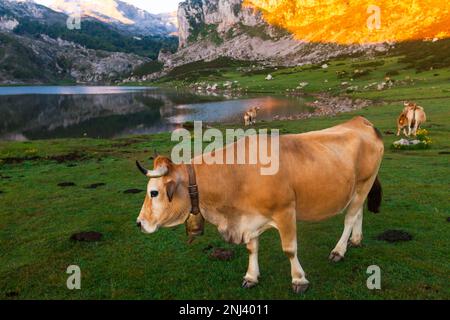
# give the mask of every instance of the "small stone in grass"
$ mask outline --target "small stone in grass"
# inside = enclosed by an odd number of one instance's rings
[[[127,190],[126,190],[122,193],[129,194],[135,194],[139,193],[144,192],[143,190],[139,189],[129,189]]]
[[[407,232],[400,230],[388,230],[377,236],[377,240],[379,240],[386,241],[391,243],[405,241],[411,241],[413,237]]]
[[[71,182],[62,182],[57,185],[60,187],[68,187],[75,186],[75,183]]]
[[[100,241],[103,235],[101,233],[93,231],[88,231],[90,232],[82,232],[74,234],[69,238],[73,241],[92,242],[96,242]]]

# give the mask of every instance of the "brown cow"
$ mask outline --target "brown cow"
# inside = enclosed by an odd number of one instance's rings
[[[244,122],[245,126],[249,126],[256,123],[257,114],[260,109],[260,107],[254,107],[252,108],[244,114]]]
[[[257,285],[259,276],[258,253],[258,238],[267,229],[276,228],[280,234],[282,249],[290,260],[293,290],[297,293],[306,291],[309,283],[298,259],[297,252],[297,220],[308,221],[316,221],[325,219],[346,211],[344,230],[340,239],[330,255],[330,259],[336,262],[342,259],[346,253],[349,240],[352,245],[359,246],[362,240],[363,205],[367,197],[369,210],[377,213],[381,202],[381,186],[377,178],[384,151],[384,146],[379,131],[363,117],[357,117],[345,123],[325,130],[293,135],[285,135],[280,137],[279,171],[274,175],[266,176],[260,174],[260,164],[252,165],[243,165],[193,164],[195,171],[199,193],[199,205],[201,214],[206,221],[215,225],[226,240],[236,244],[245,243],[249,252],[249,266],[242,285],[247,288]],[[137,221],[138,226],[144,233],[153,233],[161,227],[172,227],[183,223],[188,219],[191,206],[191,199],[188,192],[188,173],[186,164],[174,164],[166,157],[158,157],[154,164],[154,170],[149,171],[138,165],[141,171],[150,178],[144,203]],[[225,150],[236,148],[237,143],[226,145]]]
[[[423,108],[415,103],[405,102],[404,104],[404,108],[397,121],[398,130],[396,135],[399,136],[402,129],[405,136],[409,137],[412,133],[415,137],[417,132],[422,124],[426,122],[426,115]]]

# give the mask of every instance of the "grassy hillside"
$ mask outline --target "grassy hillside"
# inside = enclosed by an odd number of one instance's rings
[[[374,99],[373,107],[328,118],[258,123],[257,128],[278,128],[283,133],[296,133],[325,128],[345,121],[356,115],[364,115],[383,132],[394,131],[396,118],[402,107],[402,100],[418,101],[425,109],[428,117],[427,128],[433,141],[432,149],[400,152],[389,147],[397,138],[389,133],[384,136],[386,151],[380,174],[384,190],[382,213],[375,215],[364,211],[364,247],[349,249],[345,260],[337,264],[330,263],[326,258],[342,234],[343,215],[319,223],[298,223],[299,258],[311,282],[311,289],[304,295],[294,295],[290,289],[289,262],[282,252],[278,235],[275,231],[267,231],[261,238],[260,253],[261,283],[256,288],[248,290],[239,288],[248,262],[246,247],[225,244],[215,228],[208,224],[205,236],[188,246],[183,226],[162,230],[153,235],[144,235],[136,230],[135,222],[145,194],[127,194],[123,191],[133,188],[145,190],[146,181],[133,166],[136,158],[151,166],[149,158],[154,148],[168,156],[172,145],[169,133],[110,140],[83,139],[24,142],[0,142],[0,250],[2,257],[0,268],[0,299],[85,299],[347,299],[450,299],[450,289],[448,285],[450,243],[448,190],[450,139],[450,69],[443,68],[420,72],[401,60],[403,55],[364,60],[343,59],[328,62],[329,67],[312,66],[271,70],[274,80],[266,82],[264,73],[240,69],[236,66],[222,68],[210,78],[207,74],[200,74],[195,81],[239,81],[239,86],[249,91],[284,93],[287,89],[297,91],[298,82],[309,82],[303,91],[308,93],[327,92]],[[80,265],[82,272],[82,289],[77,291],[66,290],[66,268],[73,264]],[[410,242],[388,243],[375,238],[387,229],[400,229],[408,232],[414,237]],[[367,267],[374,264],[380,266],[382,273],[382,290],[372,292],[366,288]],[[73,232],[98,230],[105,236],[99,244],[76,243],[69,240]],[[230,248],[236,254],[230,262],[210,260],[208,246]],[[364,85],[383,82],[388,72],[395,81],[391,89],[382,90]],[[188,85],[192,82],[173,79],[163,85]],[[75,186],[63,188],[57,185],[62,182],[73,182]],[[353,76],[355,69],[369,70],[361,76]],[[106,183],[95,189],[88,187],[96,183]],[[348,86],[359,86],[351,92]],[[193,68],[184,74],[199,71]]]

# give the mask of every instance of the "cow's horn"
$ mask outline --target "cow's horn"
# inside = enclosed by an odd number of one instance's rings
[[[136,160],[136,165],[139,170],[142,174],[146,175],[148,174],[148,170],[143,167],[142,166],[139,162],[139,161]]]
[[[148,170],[142,167],[140,163],[137,161],[136,160],[136,164],[139,170],[145,175],[150,178],[158,178],[164,176],[168,173],[168,168],[164,166],[157,168],[159,169],[153,170]]]

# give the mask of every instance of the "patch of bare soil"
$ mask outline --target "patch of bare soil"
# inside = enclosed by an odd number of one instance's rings
[[[75,186],[75,183],[71,182],[62,182],[57,184],[59,185],[57,186],[62,187],[71,187]]]
[[[125,194],[136,194],[144,192],[144,190],[132,188],[133,189],[128,189],[123,192]]]
[[[103,236],[101,233],[93,231],[88,231],[90,232],[82,232],[73,234],[70,238],[70,240],[74,241],[85,242],[97,242],[101,240]]]
[[[399,230],[388,230],[377,236],[377,240],[386,241],[392,243],[406,241],[410,241],[413,239],[412,235],[405,231]]]

